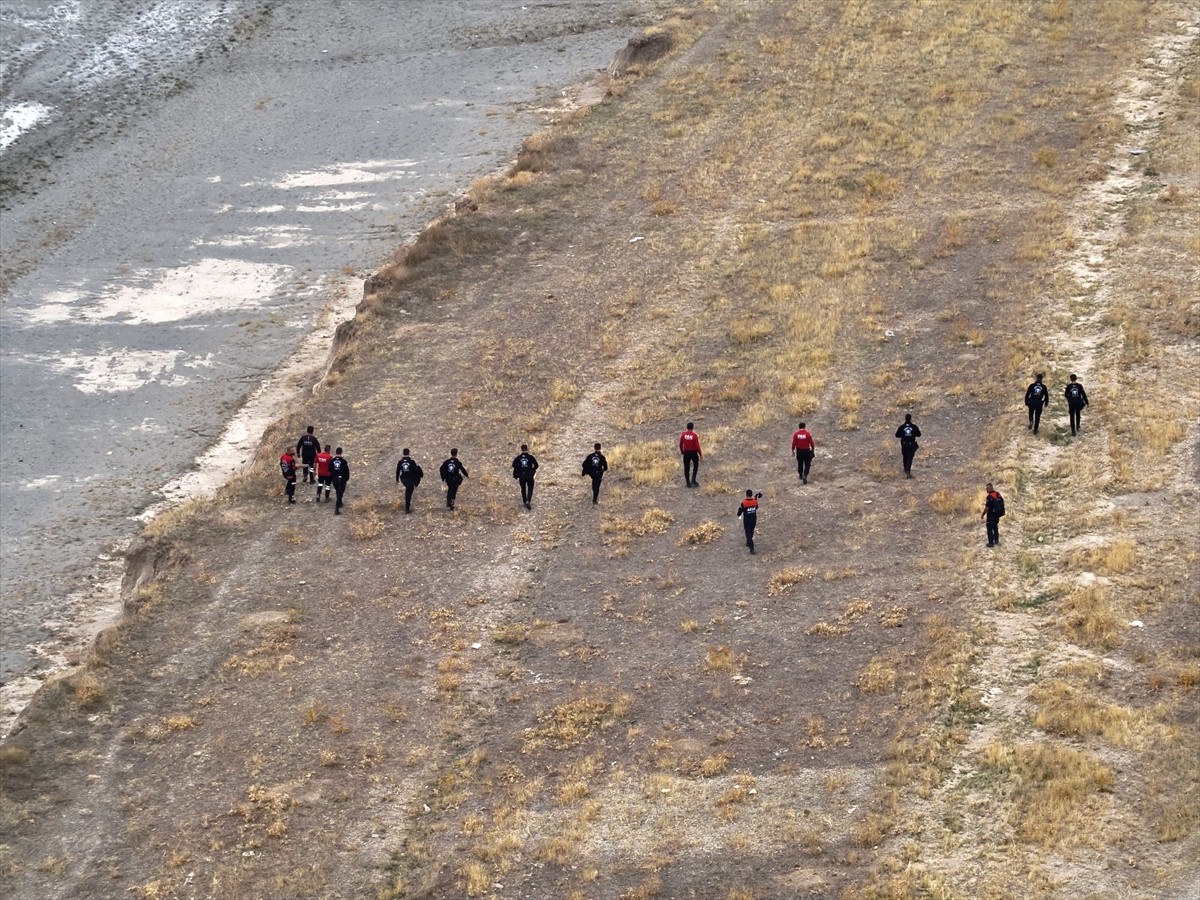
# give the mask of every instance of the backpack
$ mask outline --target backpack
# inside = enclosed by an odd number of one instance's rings
[[[1040,383],[1035,383],[1031,388],[1031,394],[1034,399],[1039,400],[1043,397],[1045,390],[1044,386]]]
[[[997,517],[1003,517],[1006,513],[1004,500],[1002,496],[997,495],[995,503]]]
[[[591,469],[594,474],[600,472],[601,468],[601,462],[599,454],[593,454],[589,460]]]
[[[446,469],[448,477],[454,477],[457,473],[457,469],[458,467],[456,462],[452,460],[448,460],[446,464]]]
[[[1070,401],[1080,401],[1082,394],[1082,387],[1076,383],[1071,383],[1067,388],[1067,396]]]
[[[402,473],[406,475],[411,472],[411,463],[407,460],[401,460],[401,469]]]

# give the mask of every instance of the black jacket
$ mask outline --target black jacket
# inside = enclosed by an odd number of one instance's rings
[[[896,432],[895,437],[901,440],[901,445],[912,446],[917,446],[916,438],[921,436],[920,430],[915,424],[906,422],[899,427]]]
[[[985,514],[988,520],[997,521],[1005,514],[1005,506],[1003,498],[998,492],[994,491],[987,496],[985,503]]]
[[[469,474],[459,459],[455,457],[450,457],[445,460],[440,468],[440,476],[442,481],[448,483],[452,481],[461,482],[464,477],[469,477]]]
[[[304,463],[310,465],[315,461],[316,454],[320,452],[321,446],[319,441],[315,436],[306,433],[299,438],[296,444],[296,452]]]
[[[341,456],[334,456],[330,463],[330,472],[332,481],[337,482],[339,481],[344,483],[350,481],[350,468],[348,462]]]
[[[1088,398],[1082,384],[1076,381],[1069,383],[1064,390],[1064,395],[1066,398],[1069,406],[1080,408],[1088,405]],[[1072,398],[1072,389],[1077,389],[1076,397]]]
[[[582,475],[591,475],[593,478],[602,476],[608,469],[607,461],[604,455],[597,450],[585,457],[582,464]]]
[[[1029,384],[1025,397],[1025,405],[1031,408],[1046,407],[1049,402],[1049,393],[1045,384],[1039,381]]]
[[[537,470],[539,465],[535,457],[531,454],[527,452],[523,452],[514,457],[512,464],[513,476],[516,479],[532,480]]]
[[[406,485],[417,486],[423,477],[423,469],[409,456],[404,456],[399,461],[396,468],[396,478],[397,482],[402,482]]]

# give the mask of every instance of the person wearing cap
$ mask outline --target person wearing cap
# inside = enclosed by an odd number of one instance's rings
[[[696,478],[699,462],[702,456],[700,441],[698,435],[694,430],[694,422],[688,422],[685,429],[679,437],[679,447],[683,460],[685,479],[685,486],[694,487],[699,486]]]
[[[522,498],[522,502],[526,509],[531,509],[531,504],[534,487],[534,479],[538,466],[538,462],[534,456],[528,452],[528,447],[525,443],[520,446],[520,452],[512,461],[513,478],[519,482]]]

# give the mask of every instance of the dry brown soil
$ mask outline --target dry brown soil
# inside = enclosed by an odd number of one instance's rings
[[[320,390],[268,433],[259,467],[219,496],[160,518],[130,564],[128,620],[102,637],[89,668],[44,690],[3,749],[3,884],[5,897],[396,897],[1195,896],[1198,853],[1196,547],[1198,116],[1197,10],[1184,3],[705,3],[665,28],[675,48],[662,60],[634,62],[601,103],[530,139],[512,171],[475,187],[459,211],[401,254],[342,335]],[[354,471],[345,516],[308,499],[285,508],[273,459],[305,422],[346,449]],[[684,488],[673,440],[690,418],[706,443],[698,490]],[[524,440],[542,462],[533,511],[522,510],[507,465]],[[995,480],[1009,503],[1001,547],[988,551],[979,517],[984,480]],[[1037,368],[1056,392],[1040,436],[1027,432],[1020,397]],[[426,468],[413,516],[403,515],[392,473],[404,445]],[[745,486],[764,491],[757,556],[746,553],[733,512]],[[453,445],[471,472],[454,513],[444,508],[435,470]],[[1077,370],[1093,397],[1079,438],[1068,435],[1060,385]],[[893,432],[908,410],[925,433],[912,481],[903,478]],[[810,484],[797,481],[787,441],[803,417],[819,443]],[[613,468],[594,507],[578,466],[593,441],[603,441]]]

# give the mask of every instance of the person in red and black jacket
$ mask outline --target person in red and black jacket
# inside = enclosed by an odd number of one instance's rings
[[[800,422],[797,430],[793,435],[791,447],[796,457],[798,473],[803,484],[807,484],[807,480],[810,468],[815,452],[815,443],[811,434],[807,431],[805,422]]]
[[[746,544],[751,554],[755,554],[754,536],[759,508],[758,500],[762,496],[760,491],[756,496],[752,489],[747,489],[745,499],[742,500],[737,512],[737,516],[742,519],[746,540]]]
[[[331,447],[327,444],[320,453],[316,454],[315,463],[317,479],[316,500],[320,502],[322,487],[324,490],[325,500],[329,501],[332,487],[332,476],[330,465],[333,457],[330,451]]]
[[[295,504],[296,470],[295,460],[290,448],[285,448],[280,457],[279,463],[282,476],[285,482],[285,494],[289,504]]]
[[[683,462],[686,486],[691,487],[699,486],[696,478],[699,462],[702,456],[700,441],[698,435],[694,430],[694,422],[688,422],[685,430],[681,434],[679,440],[679,448],[683,458]]]
[[[1003,498],[994,488],[992,483],[987,483],[986,488],[987,492],[984,509],[980,517],[986,519],[987,541],[987,547],[998,545],[1000,541],[998,527],[999,519],[1005,515],[1005,506]]]

